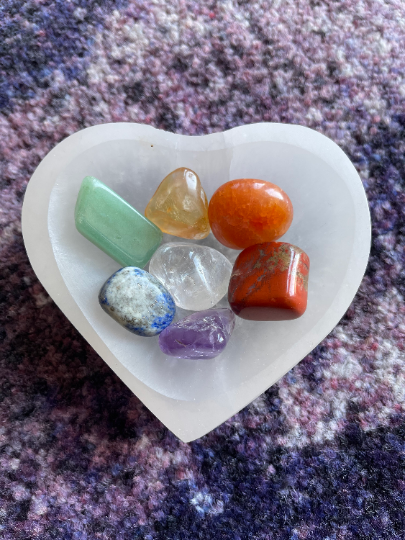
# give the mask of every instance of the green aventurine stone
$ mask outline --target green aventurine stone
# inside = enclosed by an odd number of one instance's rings
[[[77,230],[85,237],[124,267],[133,266],[143,268],[148,262],[162,241],[162,233],[159,228],[132,207],[102,182],[91,176],[86,176],[83,181],[78,196],[75,208],[75,222]]]

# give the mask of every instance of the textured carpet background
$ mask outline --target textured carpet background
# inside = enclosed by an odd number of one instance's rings
[[[0,230],[0,539],[13,539],[278,540],[405,539],[405,466],[404,238],[405,224],[405,5],[403,0],[230,0],[221,2],[197,0],[4,0],[0,7]],[[341,323],[307,358],[255,402],[212,433],[191,444],[182,444],[136,399],[72,327],[38,283],[25,254],[20,227],[20,210],[26,185],[37,164],[55,144],[80,128],[111,121],[135,121],[186,134],[203,134],[257,121],[299,123],[319,130],[337,142],[353,160],[367,189],[373,221],[373,252],[361,289]]]

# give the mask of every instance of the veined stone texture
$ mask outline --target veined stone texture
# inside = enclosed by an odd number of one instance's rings
[[[175,314],[175,305],[173,299],[161,283],[153,276],[144,270],[134,267],[126,267],[115,272],[105,283],[99,293],[99,301],[103,310],[121,325],[131,332],[141,336],[148,337],[157,335],[171,323]]]

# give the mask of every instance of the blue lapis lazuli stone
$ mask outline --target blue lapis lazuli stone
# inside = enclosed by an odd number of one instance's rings
[[[164,330],[173,320],[175,313],[175,304],[173,298],[159,280],[145,270],[135,267],[125,267],[114,273],[105,283],[99,292],[99,301],[102,309],[116,321],[132,333],[146,337],[155,336]]]

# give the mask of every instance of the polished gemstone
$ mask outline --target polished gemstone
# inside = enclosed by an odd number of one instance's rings
[[[270,242],[256,245],[247,248],[240,253],[235,262],[229,286],[228,299],[232,309],[239,317],[250,320],[270,320],[274,321],[296,319],[306,311],[309,267],[310,263],[307,254],[297,247],[291,244],[279,242]]]
[[[232,265],[227,258],[218,251],[210,247],[184,242],[174,242],[161,245],[150,261],[149,271],[159,279],[170,292],[178,306],[188,310],[199,311],[212,307],[226,294],[232,269]]]
[[[293,209],[291,201],[285,192],[274,184],[266,181],[254,179],[236,179],[228,182],[219,187],[211,198],[209,206],[209,219],[212,231],[218,241],[228,247],[235,249],[242,249],[255,244],[276,240],[286,233],[293,219]]]
[[[102,182],[91,176],[86,176],[83,181],[78,196],[75,209],[75,222],[77,230],[90,241],[123,266],[131,266],[144,267],[150,259],[162,240],[162,233],[158,228]]]
[[[227,308],[205,310],[194,313],[171,325],[162,332],[159,337],[159,345],[163,353],[171,356],[188,359],[204,359],[213,358],[219,355],[225,348],[229,340],[235,325],[235,317],[231,310]]]
[[[105,283],[99,292],[99,301],[103,310],[121,325],[134,334],[146,337],[154,336],[158,334],[171,324],[175,314],[175,304],[170,294],[157,279],[146,271],[136,267],[125,267],[114,273]]]
[[[175,170],[164,178],[146,207],[145,216],[159,227],[163,232],[183,238],[199,240],[207,237],[210,231],[208,216],[208,201],[198,175],[190,169],[183,167]]]

